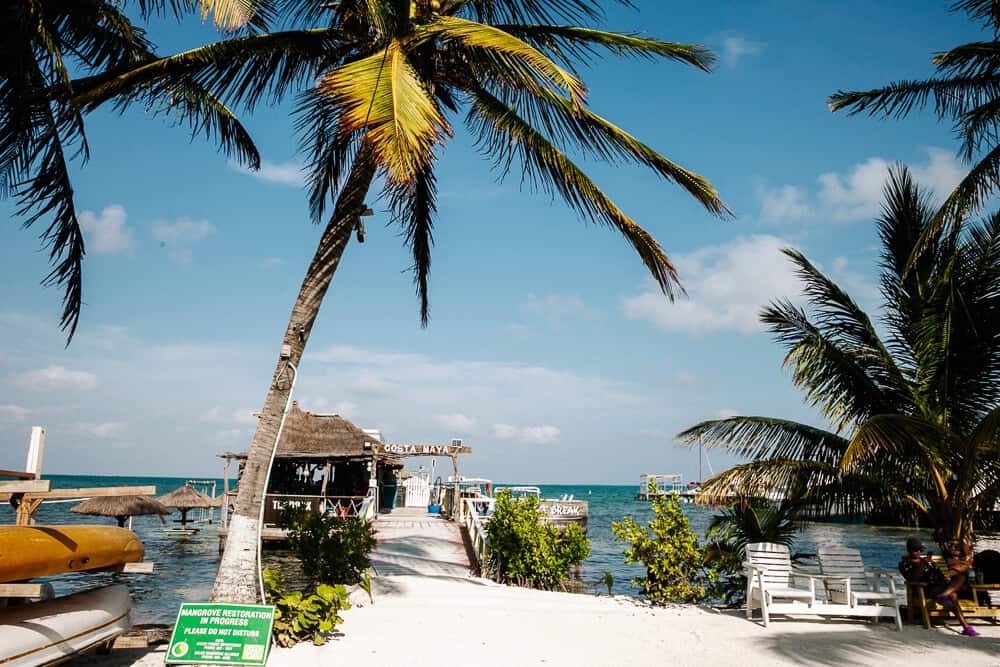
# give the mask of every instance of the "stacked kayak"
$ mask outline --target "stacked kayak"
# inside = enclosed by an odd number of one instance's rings
[[[33,602],[0,610],[0,667],[34,667],[57,664],[110,640],[131,628],[131,601],[127,587],[123,585],[113,585],[40,602]]]
[[[27,602],[17,598],[0,599],[0,667],[34,667],[59,663],[87,649],[108,641],[130,628],[131,601],[127,588],[121,585],[112,585],[45,601]],[[71,572],[81,572],[108,569],[143,560],[144,546],[134,533],[119,527],[92,525],[41,526],[5,526],[0,526],[0,583],[19,582]]]
[[[96,525],[37,526],[16,526],[2,525],[0,529],[0,583],[26,580],[71,572],[104,569],[142,560],[144,553],[143,544],[133,532],[119,527]]]

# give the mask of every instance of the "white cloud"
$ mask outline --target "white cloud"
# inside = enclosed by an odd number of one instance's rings
[[[557,427],[548,425],[519,427],[501,423],[493,425],[493,437],[498,440],[505,441],[517,441],[532,444],[548,444],[557,441],[562,431]]]
[[[158,223],[153,225],[151,232],[152,237],[159,242],[160,246],[169,248],[168,254],[173,261],[184,265],[191,264],[193,260],[193,251],[189,247],[216,231],[214,226],[206,220],[195,221],[183,216],[172,223]]]
[[[108,439],[115,438],[123,434],[128,425],[123,422],[103,422],[99,423],[85,422],[80,422],[75,425],[75,431],[100,439]]]
[[[543,296],[538,296],[529,293],[525,307],[528,312],[554,323],[566,318],[574,316],[583,312],[585,308],[584,302],[579,296],[571,295],[550,294]]]
[[[477,424],[477,419],[458,413],[453,414],[443,414],[435,415],[434,420],[450,432],[450,433],[461,435],[472,433]]]
[[[33,412],[29,409],[18,405],[10,404],[0,404],[0,423],[11,423],[24,421]]]
[[[23,373],[14,378],[14,384],[23,389],[37,391],[84,390],[92,389],[98,385],[98,379],[95,374],[83,371],[74,371],[58,365],[48,367]]]
[[[265,160],[261,162],[261,168],[256,171],[246,168],[233,161],[228,162],[231,168],[254,177],[260,180],[289,186],[302,187],[305,182],[304,166],[296,162],[274,163]]]
[[[214,226],[206,220],[195,221],[184,216],[172,223],[160,223],[154,224],[151,230],[151,234],[154,239],[166,244],[187,244],[196,242],[203,239],[215,230]]]
[[[726,65],[731,67],[736,65],[746,57],[760,54],[763,51],[765,44],[751,41],[741,36],[730,36],[723,39],[722,46],[722,54],[723,60]]]
[[[801,220],[811,213],[806,194],[803,190],[791,185],[786,185],[771,189],[759,184],[756,190],[758,199],[760,203],[760,217],[763,222],[777,224],[785,222]]]
[[[272,269],[280,267],[285,264],[285,260],[281,258],[277,257],[269,257],[261,260],[258,264],[259,267],[265,269]]]
[[[89,210],[82,211],[79,215],[79,221],[85,235],[87,251],[97,254],[120,254],[130,251],[134,246],[133,229],[125,224],[127,217],[126,211],[121,205],[113,204],[103,209],[99,215]]]
[[[760,309],[777,298],[800,299],[800,288],[791,263],[780,251],[791,244],[786,240],[769,235],[739,238],[726,244],[701,248],[690,254],[678,256],[675,262],[689,295],[671,303],[653,286],[639,295],[624,299],[624,312],[629,319],[650,321],[666,330],[701,332],[733,331],[752,333],[762,329],[758,317]]]
[[[880,214],[883,200],[883,191],[892,161],[876,156],[854,165],[842,173],[832,172],[821,173],[816,180],[817,185],[814,198],[804,189],[789,184],[775,188],[757,187],[757,196],[760,203],[760,219],[767,223],[779,223],[798,220],[808,217],[821,221],[848,222],[874,219]],[[926,160],[907,164],[916,183],[931,191],[937,200],[944,199],[964,176],[965,169],[952,152],[938,147],[925,147]]]

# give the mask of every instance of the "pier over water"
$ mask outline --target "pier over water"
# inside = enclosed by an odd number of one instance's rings
[[[424,507],[402,507],[394,509],[391,513],[379,514],[374,523],[378,544],[371,556],[372,565],[377,577],[405,575],[464,578],[468,577],[472,568],[466,542],[463,538],[461,524],[444,519],[440,514],[429,514]]]

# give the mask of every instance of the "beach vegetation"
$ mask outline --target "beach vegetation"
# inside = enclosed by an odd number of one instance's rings
[[[996,71],[1000,58],[1000,11],[995,0],[956,0],[952,5],[953,11],[966,13],[970,19],[992,32],[992,39],[967,43],[933,55],[931,61],[936,71],[932,77],[920,80],[902,80],[868,91],[839,91],[830,97],[829,106],[832,111],[846,110],[850,115],[864,113],[879,118],[902,118],[931,104],[938,119],[950,122],[956,135],[961,140],[960,157],[973,166],[946,198],[923,231],[923,237],[915,249],[923,251],[932,236],[941,235],[942,229],[962,224],[966,215],[978,213],[1000,188],[1000,89],[997,85]]]
[[[287,591],[284,578],[278,570],[264,569],[263,574],[266,603],[275,607],[272,635],[276,643],[284,647],[291,647],[301,642],[310,641],[317,646],[325,643],[330,633],[344,620],[340,612],[350,608],[347,598],[347,589],[342,585],[319,584],[314,593],[307,595],[300,591],[291,592]]]
[[[545,523],[538,498],[534,496],[515,498],[507,491],[500,491],[496,498],[496,508],[487,525],[488,544],[486,574],[499,582],[549,590],[561,588],[576,567],[590,555],[590,544],[581,528],[574,523],[561,528]]]
[[[624,552],[626,564],[641,564],[646,570],[645,577],[632,579],[632,583],[651,604],[660,605],[697,602],[704,598],[717,577],[715,570],[706,566],[705,549],[700,543],[675,494],[657,494],[655,482],[650,481],[653,515],[648,525],[642,525],[629,515],[611,525],[612,532],[616,540],[628,543]]]
[[[160,59],[147,59],[75,82],[73,104],[84,111],[135,93],[171,92],[180,81],[197,81],[233,108],[282,103],[297,93],[296,122],[301,134],[312,221],[324,225],[276,352],[276,363],[238,487],[233,516],[212,599],[249,601],[255,598],[256,562],[249,555],[257,541],[257,519],[281,416],[323,300],[350,241],[364,241],[368,191],[378,189],[409,252],[421,325],[429,321],[430,274],[438,201],[437,161],[455,132],[452,123],[462,118],[479,151],[498,174],[560,199],[584,221],[597,223],[619,235],[633,249],[664,296],[672,299],[680,287],[676,268],[655,238],[622,210],[578,164],[577,157],[638,166],[681,188],[713,216],[730,217],[730,212],[709,180],[675,162],[589,108],[581,67],[604,56],[676,62],[708,73],[716,56],[700,45],[611,31],[604,25],[608,3],[595,0],[562,0],[437,2],[430,0],[346,0],[330,2],[260,4],[248,27],[230,38]]]
[[[904,166],[891,169],[884,193],[883,212],[877,223],[881,241],[881,322],[875,323],[851,296],[797,250],[785,250],[803,284],[808,310],[788,301],[775,301],[763,311],[760,319],[786,349],[785,363],[794,383],[829,422],[826,428],[775,417],[739,416],[699,423],[678,435],[685,443],[724,448],[748,460],[705,481],[698,498],[705,503],[724,504],[734,497],[779,498],[796,505],[801,519],[835,516],[904,516],[915,511],[939,544],[971,541],[978,511],[994,507],[1000,493],[1000,213],[978,220],[962,218],[946,230],[933,224],[935,209]]]
[[[343,517],[330,513],[322,514],[293,509],[285,512],[282,517],[282,526],[288,530],[288,547],[300,562],[303,573],[314,582],[325,582],[351,585],[361,582],[370,566],[370,554],[377,544],[373,527],[359,516]]]

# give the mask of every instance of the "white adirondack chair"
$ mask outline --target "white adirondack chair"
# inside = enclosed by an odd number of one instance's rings
[[[898,630],[902,630],[902,624],[895,584],[891,573],[885,570],[875,569],[866,572],[861,555],[858,550],[840,546],[819,546],[818,551],[818,558],[828,601],[833,603],[849,605],[851,611],[845,615],[858,616],[872,616],[877,622],[880,617],[894,618]],[[889,590],[882,590],[881,582],[884,576]]]
[[[752,608],[760,607],[764,626],[768,627],[771,613],[811,613],[815,602],[815,576],[797,572],[792,567],[788,546],[772,543],[751,543],[746,546],[747,590],[746,614],[748,619],[752,619]],[[808,579],[809,585],[808,589],[793,587],[794,578]]]

